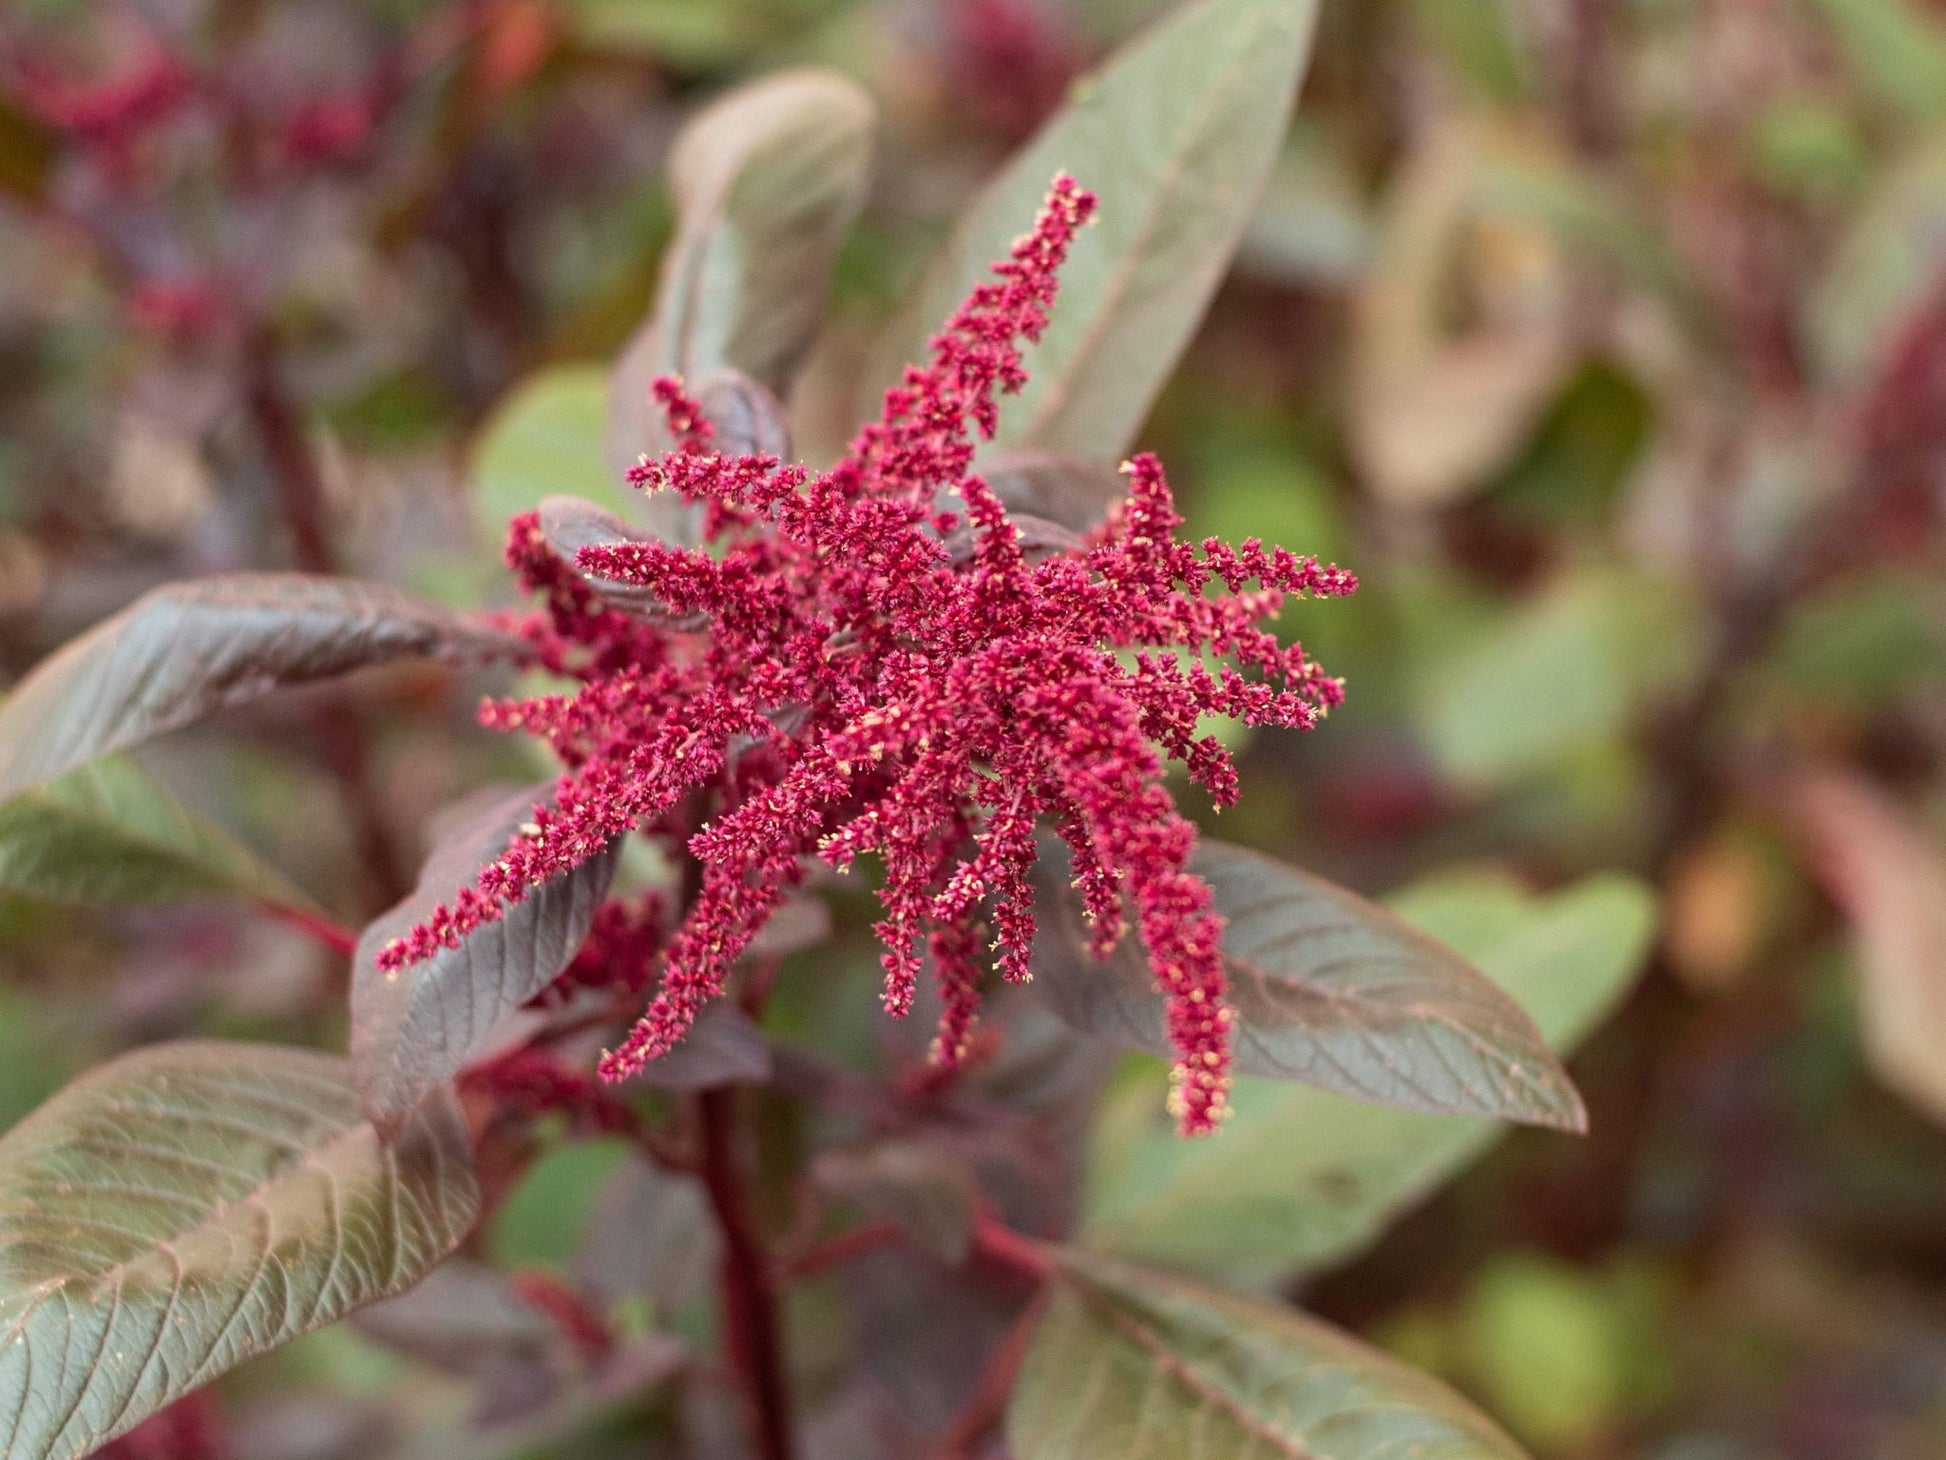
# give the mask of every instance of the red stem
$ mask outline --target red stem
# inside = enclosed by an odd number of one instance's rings
[[[357,943],[357,935],[320,914],[304,908],[280,904],[261,904],[263,910],[272,918],[298,930],[335,952],[346,955],[354,953]]]
[[[724,1243],[720,1285],[730,1359],[740,1378],[751,1407],[757,1452],[764,1460],[792,1460],[791,1401],[781,1347],[779,1317],[773,1267],[752,1221],[737,1156],[737,1128],[734,1092],[728,1088],[704,1091],[697,1096],[698,1122],[702,1137],[702,1175]]]
[[[902,1230],[892,1223],[878,1223],[855,1228],[809,1247],[779,1264],[779,1275],[796,1281],[814,1278],[863,1254],[896,1244],[905,1238]]]
[[[974,1460],[981,1441],[1001,1420],[1046,1300],[1044,1289],[1036,1294],[1016,1323],[1001,1340],[983,1370],[974,1392],[941,1438],[936,1460]]]
[[[1016,1231],[990,1217],[983,1216],[978,1219],[973,1236],[974,1251],[983,1257],[1038,1281],[1045,1281],[1054,1274],[1055,1267],[1043,1244]]]

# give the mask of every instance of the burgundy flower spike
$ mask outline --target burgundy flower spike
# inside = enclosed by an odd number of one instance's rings
[[[1342,684],[1259,626],[1291,596],[1348,594],[1352,575],[1262,544],[1178,543],[1179,518],[1159,462],[1145,454],[1127,465],[1128,496],[1090,538],[1059,551],[1028,550],[1004,503],[971,468],[977,439],[996,431],[996,397],[1024,385],[1022,344],[1039,338],[1056,292],[1056,273],[1096,201],[1066,176],[1057,179],[1036,225],[971,296],[830,472],[711,450],[712,427],[675,379],[655,386],[680,447],[629,473],[642,490],[675,493],[703,508],[708,551],[645,541],[582,549],[573,566],[552,555],[532,515],[514,521],[508,560],[546,607],[524,627],[545,663],[582,681],[576,694],[487,706],[487,724],[545,736],[568,764],[554,800],[473,886],[380,956],[388,971],[425,959],[629,829],[684,840],[698,867],[693,896],[660,949],[660,988],[629,1038],[601,1062],[606,1077],[626,1077],[678,1041],[815,855],[840,868],[869,852],[881,858],[886,1008],[905,1014],[927,957],[945,1000],[934,1056],[948,1066],[963,1057],[976,1018],[985,943],[1004,979],[1026,980],[1035,926],[1029,874],[1043,820],[1066,841],[1098,955],[1113,948],[1130,913],[1167,1002],[1175,1060],[1172,1108],[1186,1134],[1213,1130],[1228,1103],[1231,1018],[1210,890],[1185,868],[1196,838],[1163,784],[1165,759],[1177,760],[1223,806],[1238,795],[1230,756],[1197,726],[1205,714],[1306,729],[1342,697]],[[665,612],[648,618],[605,605],[582,574],[651,592]]]

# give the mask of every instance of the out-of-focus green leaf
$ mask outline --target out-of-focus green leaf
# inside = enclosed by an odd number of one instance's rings
[[[1606,524],[1647,442],[1653,423],[1649,397],[1632,378],[1605,362],[1591,362],[1576,375],[1541,424],[1529,451],[1506,473],[1493,498],[1500,508],[1555,527],[1586,530]]]
[[[1484,1273],[1468,1300],[1463,1320],[1468,1367],[1497,1411],[1513,1430],[1550,1454],[1587,1450],[1614,1423],[1623,1404],[1627,1375],[1627,1333],[1599,1284],[1565,1266],[1532,1256],[1515,1256],[1498,1261]]]
[[[490,1250],[500,1265],[514,1267],[543,1264],[567,1270],[574,1266],[602,1192],[632,1152],[628,1142],[613,1138],[560,1144],[549,1150],[529,1168],[488,1228]]]
[[[474,510],[484,549],[497,549],[503,540],[509,518],[533,510],[548,496],[579,496],[610,500],[620,488],[620,478],[610,472],[601,450],[608,414],[606,370],[592,364],[548,367],[526,378],[496,405],[475,442],[471,468]]]
[[[1825,21],[1858,79],[1884,102],[1917,122],[1946,118],[1946,28],[1925,16],[1910,0],[1808,0]]]
[[[1372,491],[1400,507],[1439,505],[1486,485],[1530,438],[1573,371],[1580,351],[1572,278],[1593,265],[1656,302],[1686,332],[1698,331],[1704,316],[1695,290],[1674,251],[1619,196],[1529,137],[1478,123],[1439,130],[1407,163],[1394,182],[1359,306],[1353,346],[1352,443]]]
[[[383,584],[289,573],[238,573],[174,583],[152,591],[42,661],[0,704],[0,801],[88,762],[284,687],[314,683],[370,666],[416,657],[463,661],[520,656],[524,648],[514,636]]]
[[[728,0],[567,0],[566,13],[572,33],[580,42],[596,49],[644,53],[656,60],[686,68],[714,66],[737,58],[758,38],[756,19],[747,6]]]
[[[193,1042],[153,1047],[115,1060],[73,1083],[0,1140],[0,1322],[10,1339],[0,1347],[0,1424],[10,1435],[6,1454],[24,1460],[60,1460],[88,1453],[173,1400],[244,1360],[414,1283],[456,1246],[475,1220],[478,1197],[464,1122],[450,1098],[429,1101],[389,1146],[362,1120],[343,1061],[296,1049]]]
[[[1518,102],[1532,85],[1534,59],[1523,51],[1514,29],[1509,0],[1414,0],[1409,11],[1429,50],[1441,55],[1484,96],[1498,103]]]
[[[1821,276],[1814,281],[1807,296],[1806,337],[1812,361],[1826,387],[1858,386],[1879,363],[1901,323],[1936,286],[1946,263],[1946,139],[1933,135],[1885,170],[1876,188],[1856,207]]]
[[[1691,664],[1696,635],[1682,594],[1672,585],[1600,574],[1571,577],[1423,669],[1418,719],[1439,768],[1461,785],[1477,789],[1504,787],[1545,776],[1624,736],[1647,695],[1680,676]]]
[[[1477,183],[1494,138],[1456,129],[1421,147],[1394,180],[1357,310],[1351,356],[1350,443],[1365,480],[1378,498],[1398,506],[1421,507],[1447,502],[1484,483],[1526,439],[1571,366],[1559,251],[1531,220],[1502,228],[1501,248],[1474,250],[1475,292],[1496,304],[1462,334],[1449,332],[1450,291],[1462,246],[1477,223]]]
[[[1522,1450],[1469,1403],[1437,1381],[1286,1305],[1224,1291],[1082,1253],[1058,1257],[1056,1291],[1026,1357],[1008,1410],[1008,1442],[1018,1460],[1132,1460],[1150,1456],[1182,1460],[1243,1460],[1247,1457],[1284,1457],[1288,1460],[1389,1460],[1407,1455],[1435,1460],[1522,1460]]]
[[[1807,697],[1867,714],[1946,675],[1946,590],[1929,576],[1889,572],[1882,575],[1841,582],[1828,591],[1795,604],[1766,666],[1778,699],[1799,704]]]
[[[897,380],[905,364],[927,358],[927,341],[1032,221],[1053,176],[1066,170],[1102,198],[1097,222],[1077,239],[1062,275],[1060,295],[1042,340],[1026,350],[1027,388],[1002,409],[997,444],[1037,446],[1113,460],[1126,451],[1226,270],[1277,154],[1308,53],[1317,8],[1313,0],[1200,0],[1166,19],[1077,86],[1071,101],[970,205],[912,297],[881,335],[867,376],[868,400]]]
[[[0,889],[57,902],[76,904],[158,903],[212,897],[241,897],[277,907],[309,909],[313,904],[281,875],[224,830],[194,815],[130,762],[111,757],[91,763],[51,783],[0,803]]]
[[[1772,189],[1814,201],[1827,201],[1851,196],[1869,179],[1872,161],[1865,137],[1846,111],[1818,98],[1782,98],[1764,107],[1752,121],[1748,140],[1753,170]]]
[[[1443,1182],[1488,1145],[1503,1127],[1472,1119],[1428,1116],[1359,1103],[1318,1090],[1244,1077],[1233,1088],[1234,1115],[1215,1139],[1183,1142],[1156,1115],[1160,1069],[1145,1069],[1105,1105],[1087,1196],[1086,1237],[1091,1246],[1232,1281],[1261,1284],[1344,1259],[1375,1238],[1394,1217]],[[1638,882],[1618,876],[1593,877],[1557,893],[1537,897],[1499,879],[1457,876],[1409,888],[1391,901],[1398,914],[1470,959],[1522,1004],[1556,1049],[1570,1049],[1614,1006],[1644,957],[1655,918],[1652,897]]]
[[[605,456],[617,478],[643,453],[657,448],[664,431],[648,392],[654,378],[671,373],[693,381],[720,367],[734,368],[782,396],[819,323],[835,259],[864,199],[872,156],[873,103],[855,84],[834,73],[802,69],[778,74],[731,93],[704,111],[683,130],[670,159],[670,179],[678,210],[678,231],[665,257],[654,308],[618,361],[611,377]]]
[[[1371,219],[1357,181],[1327,138],[1307,130],[1300,121],[1273,166],[1239,247],[1238,267],[1292,286],[1344,285],[1364,267],[1371,249]]]
[[[1211,888],[1224,921],[1223,948],[1237,1073],[1298,1081],[1364,1100],[1438,1114],[1469,1114],[1575,1129],[1585,1126],[1585,1110],[1565,1072],[1518,1004],[1459,955],[1374,903],[1297,868],[1205,838],[1189,865]],[[1067,865],[1056,843],[1044,848],[1037,870],[1039,934],[1034,952],[1035,987],[1072,1026],[1157,1055],[1169,1055],[1164,999],[1138,940],[1127,938],[1105,962],[1090,958],[1079,899],[1066,891]]]

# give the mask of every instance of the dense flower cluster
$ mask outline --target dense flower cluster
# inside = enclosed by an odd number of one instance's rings
[[[1179,760],[1221,805],[1237,798],[1235,769],[1202,716],[1305,729],[1342,697],[1341,684],[1260,626],[1291,595],[1349,593],[1351,575],[1261,544],[1178,543],[1171,491],[1152,456],[1129,462],[1127,498],[1084,540],[1030,543],[997,493],[972,469],[976,439],[996,431],[996,397],[1025,383],[1021,343],[1040,337],[1065,255],[1096,202],[1067,177],[1057,180],[1037,223],[964,305],[830,472],[712,450],[712,427],[678,381],[656,386],[679,446],[630,473],[645,491],[676,494],[704,510],[708,551],[643,540],[581,548],[572,567],[552,554],[532,517],[516,523],[509,559],[547,608],[528,630],[544,659],[583,681],[578,693],[488,707],[488,723],[546,736],[569,765],[554,800],[473,887],[380,957],[393,970],[431,955],[631,827],[686,839],[696,885],[661,952],[660,986],[642,1020],[601,1069],[619,1079],[674,1046],[815,856],[842,869],[867,852],[881,858],[886,1007],[906,1013],[928,957],[945,1004],[934,1055],[949,1066],[964,1056],[977,1011],[985,943],[1006,980],[1026,979],[1035,927],[1029,878],[1042,822],[1064,838],[1098,955],[1115,945],[1130,911],[1168,1006],[1176,1063],[1172,1105],[1186,1133],[1210,1131],[1225,1112],[1230,1041],[1218,918],[1208,888],[1185,869],[1195,838],[1163,784],[1165,758]],[[648,590],[660,608],[652,617],[610,607],[589,582]]]

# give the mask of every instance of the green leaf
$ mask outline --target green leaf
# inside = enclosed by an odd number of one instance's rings
[[[191,580],[158,588],[48,657],[19,684],[0,708],[0,801],[97,758],[282,688],[329,679],[360,668],[413,657],[465,661],[521,654],[521,644],[508,634],[386,585],[295,574],[245,573]]]
[[[507,522],[515,515],[536,509],[544,498],[555,495],[613,497],[622,482],[603,459],[602,442],[608,415],[606,370],[594,364],[547,367],[525,378],[496,405],[475,442],[471,470],[475,519],[485,543],[496,549],[504,539]]]
[[[870,172],[874,107],[857,85],[831,72],[803,70],[781,73],[740,89],[710,106],[685,128],[671,155],[670,178],[679,217],[650,316],[622,354],[611,377],[606,459],[617,478],[643,453],[659,449],[664,432],[647,394],[652,380],[668,373],[695,380],[720,367],[731,367],[783,395],[818,326],[835,258],[864,200]]]
[[[1873,190],[1848,210],[1848,221],[1821,276],[1812,283],[1807,299],[1807,344],[1822,385],[1829,391],[1861,386],[1878,367],[1901,328],[1931,295],[1946,261],[1946,136],[1926,135],[1883,170]]]
[[[1008,1409],[1008,1441],[1017,1460],[1238,1460],[1277,1457],[1301,1460],[1523,1460],[1520,1448],[1464,1399],[1423,1373],[1285,1305],[1070,1251],[1057,1256],[1057,1288],[1034,1336]]]
[[[1606,573],[1571,576],[1503,618],[1493,620],[1425,666],[1419,685],[1418,718],[1435,761],[1446,775],[1468,789],[1487,790],[1539,779],[1622,739],[1648,696],[1688,671],[1696,648],[1695,625],[1688,602],[1675,585]]]
[[[614,874],[617,846],[532,890],[497,920],[483,924],[451,947],[391,976],[377,969],[379,951],[474,884],[482,868],[499,857],[550,792],[542,785],[498,797],[465,817],[432,850],[413,892],[365,929],[353,957],[351,1052],[361,1101],[382,1130],[391,1130],[406,1118],[428,1092],[442,1085],[488,1048],[513,1016],[567,966],[583,942]]]
[[[1482,1152],[1504,1127],[1471,1118],[1435,1117],[1355,1102],[1317,1089],[1244,1077],[1233,1087],[1233,1117],[1213,1139],[1186,1143],[1159,1119],[1158,1068],[1111,1094],[1099,1127],[1086,1200],[1088,1243],[1134,1259],[1154,1261],[1237,1282],[1263,1283],[1342,1260],[1373,1240],[1389,1222]],[[1639,882],[1618,876],[1597,876],[1550,895],[1534,896],[1498,879],[1457,877],[1420,885],[1391,900],[1399,915],[1472,961],[1523,1006],[1556,1049],[1571,1049],[1616,1004],[1645,955],[1655,919],[1651,896]]]
[[[49,784],[0,803],[0,890],[57,902],[82,905],[152,903],[235,896],[278,907],[311,909],[310,900],[226,831],[195,816],[127,760],[108,758],[89,764]]]
[[[1028,387],[1002,413],[997,445],[1037,445],[1088,457],[1117,458],[1125,452],[1198,324],[1236,249],[1279,149],[1308,54],[1317,8],[1313,0],[1200,0],[1153,28],[1076,87],[1072,100],[970,205],[915,293],[882,335],[866,380],[878,390],[896,383],[905,364],[927,358],[927,341],[1031,222],[1055,174],[1068,171],[1102,199],[1097,221],[1076,240],[1062,277],[1060,295],[1042,340],[1026,352]]]
[[[1584,1130],[1586,1113],[1566,1073],[1521,1007],[1465,959],[1383,908],[1320,878],[1246,850],[1204,838],[1189,865],[1211,888],[1225,921],[1223,940],[1237,1073],[1299,1081],[1350,1096],[1428,1113],[1479,1115]],[[1079,898],[1064,893],[1066,860],[1050,847],[1042,852],[1034,985],[1071,1026],[1160,1056],[1171,1053],[1165,1027],[1165,1001],[1137,939],[1126,939],[1105,963],[1090,957]]]
[[[1907,0],[1811,0],[1833,34],[1844,57],[1866,89],[1877,94],[1881,101],[1915,121],[1930,121],[1946,116],[1946,31]]]
[[[241,1361],[411,1285],[456,1247],[476,1218],[478,1199],[465,1127],[451,1099],[430,1100],[396,1142],[386,1146],[360,1115],[344,1062],[316,1053],[261,1045],[185,1042],[140,1050],[96,1069],[62,1091],[0,1140],[0,1373],[0,1419],[10,1460],[62,1460],[88,1452]]]
[[[1533,1254],[1517,1253],[1497,1258],[1479,1275],[1462,1317],[1464,1350],[1476,1383],[1513,1430],[1553,1454],[1585,1453],[1615,1427],[1624,1410],[1628,1369],[1627,1334],[1614,1297],[1589,1273]]]

